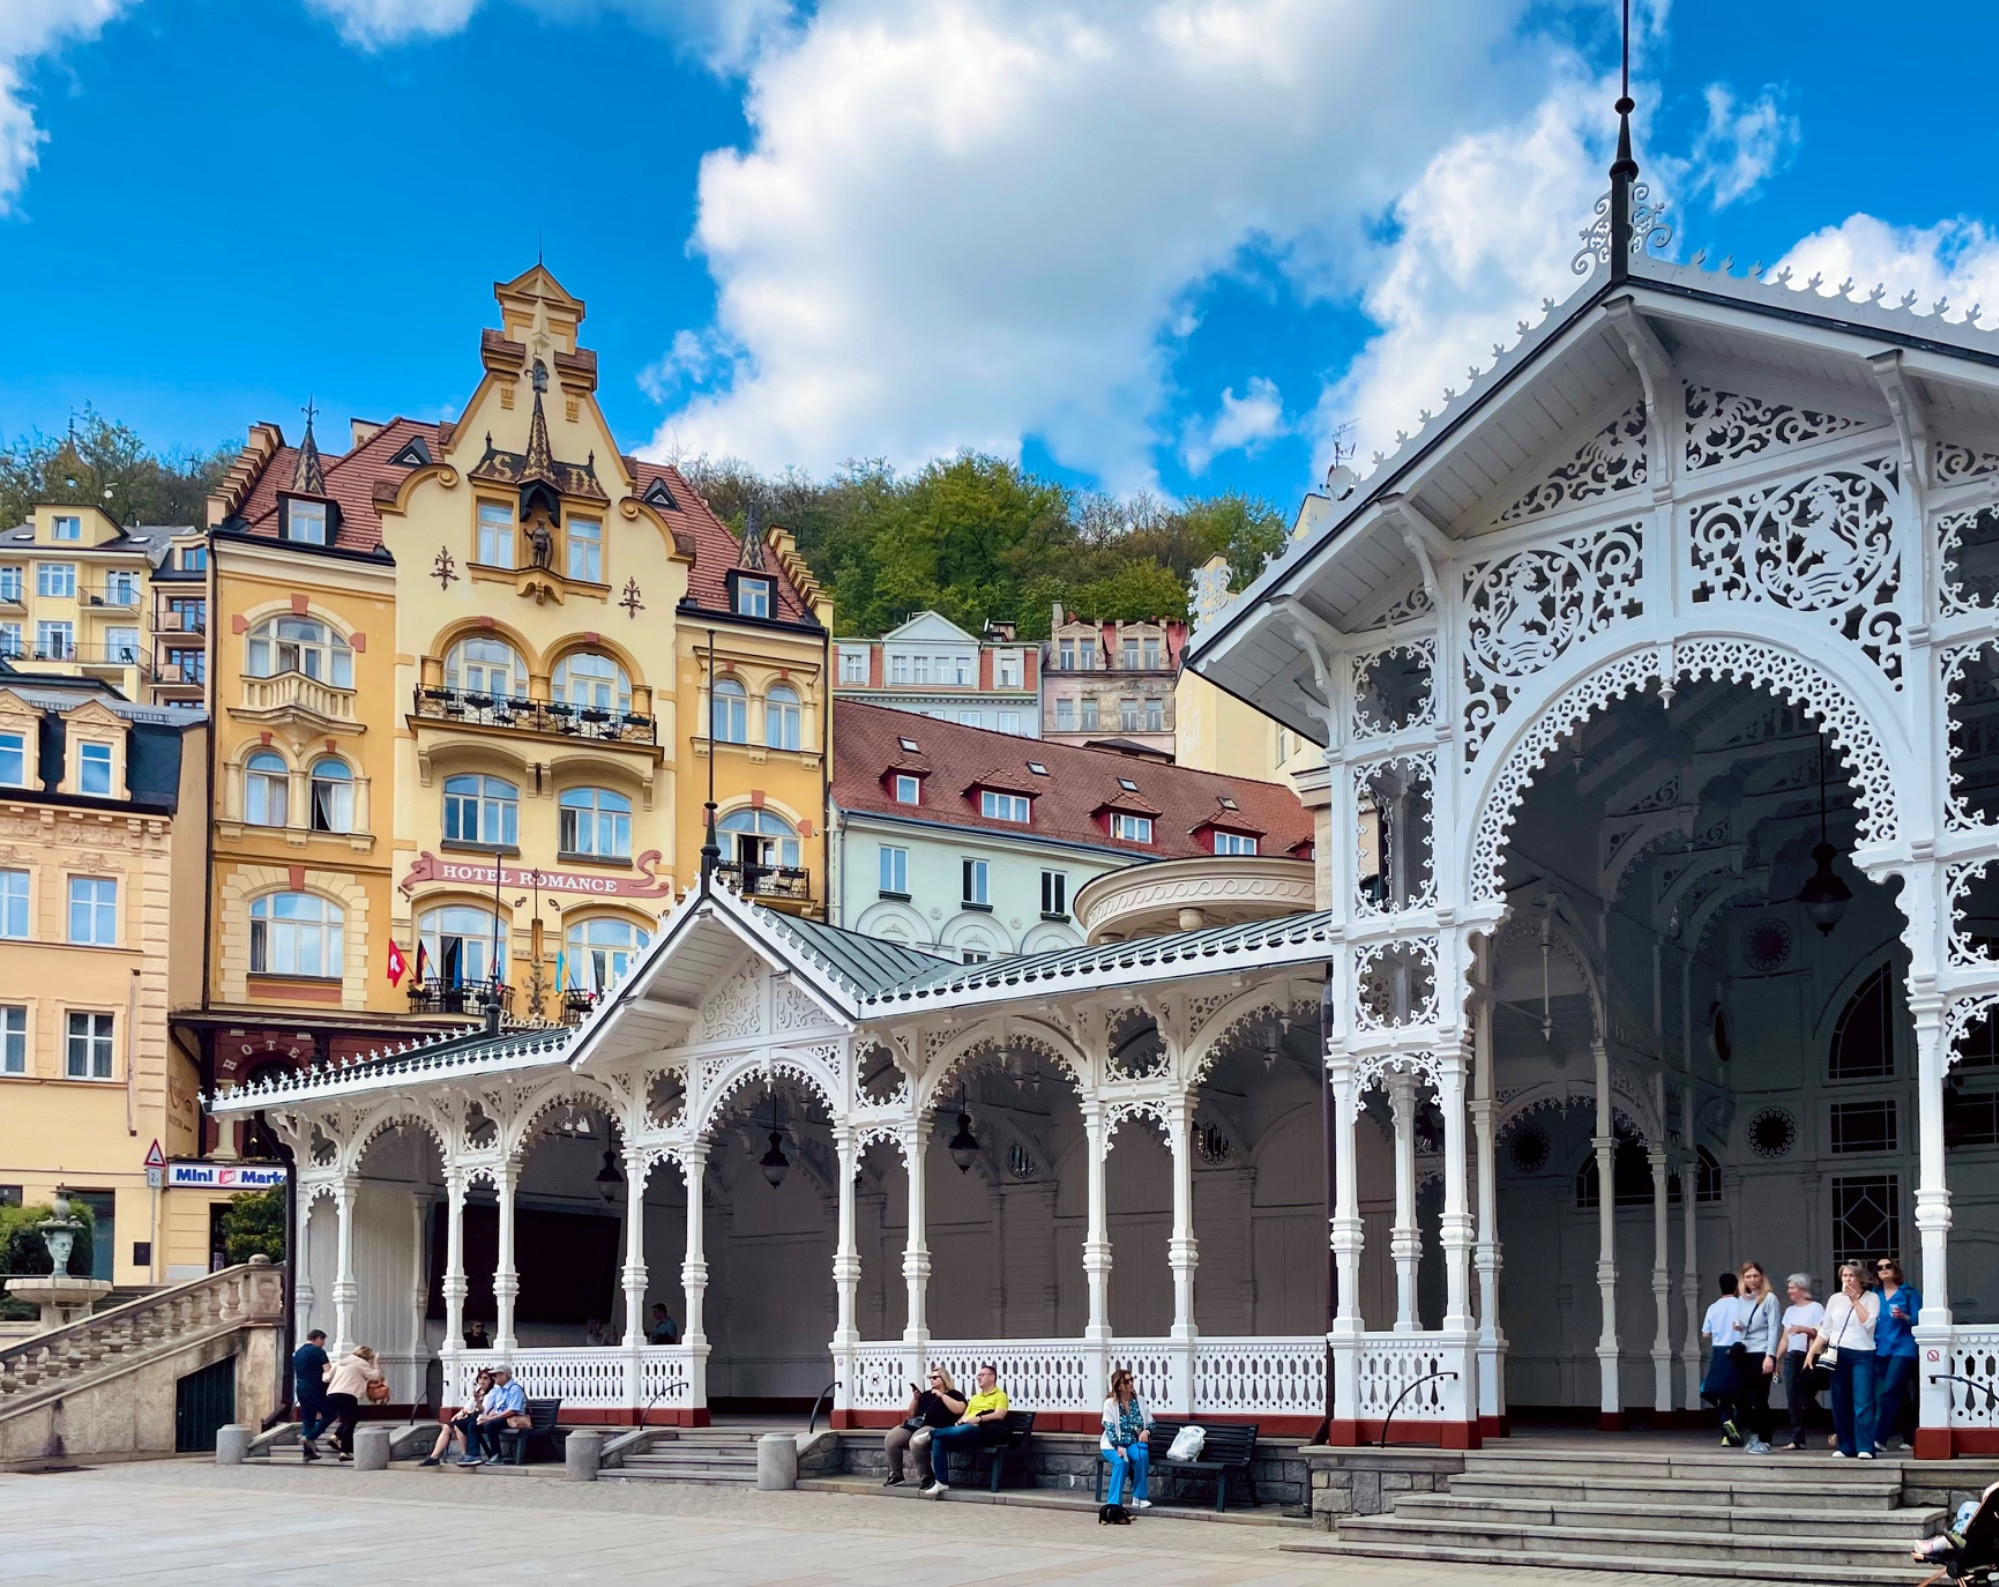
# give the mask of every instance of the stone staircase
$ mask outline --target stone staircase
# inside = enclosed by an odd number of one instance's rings
[[[1487,1450],[1470,1454],[1446,1492],[1405,1494],[1384,1514],[1340,1517],[1332,1540],[1286,1543],[1285,1550],[1363,1557],[1487,1565],[1502,1563],[1567,1570],[1594,1569],[1738,1580],[1910,1587],[1929,1573],[1908,1559],[1909,1544],[1941,1529],[1944,1509],[1904,1506],[1901,1464],[1898,1460],[1839,1461],[1824,1451],[1751,1456],[1738,1451],[1621,1451],[1609,1447],[1582,1451]]]
[[[620,1465],[601,1470],[601,1480],[744,1486],[754,1486],[757,1475],[757,1440],[764,1429],[715,1427],[682,1429],[656,1434],[643,1452],[627,1453]]]

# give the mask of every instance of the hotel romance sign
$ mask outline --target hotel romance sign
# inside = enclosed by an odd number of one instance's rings
[[[419,884],[438,883],[478,888],[538,888],[544,891],[633,898],[672,897],[675,888],[671,877],[658,877],[654,871],[662,856],[659,850],[647,850],[633,861],[640,875],[609,876],[554,870],[520,869],[499,865],[497,881],[494,863],[440,858],[427,851],[421,852],[398,886],[406,896]]]
[[[286,1182],[287,1168],[281,1163],[247,1164],[176,1160],[169,1163],[166,1170],[166,1188],[201,1188],[253,1191],[280,1187]]]

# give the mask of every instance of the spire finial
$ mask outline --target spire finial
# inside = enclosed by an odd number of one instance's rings
[[[316,444],[313,425],[317,410],[315,401],[310,397],[301,410],[307,421],[295,463],[292,489],[297,493],[316,496],[326,494],[323,466]]]
[[[1630,113],[1635,107],[1630,94],[1630,0],[1623,0],[1622,19],[1621,92],[1615,106],[1619,119],[1619,132],[1616,158],[1608,171],[1611,179],[1610,248],[1609,263],[1613,282],[1627,279],[1632,240],[1633,188],[1639,169],[1633,154],[1630,127]]]

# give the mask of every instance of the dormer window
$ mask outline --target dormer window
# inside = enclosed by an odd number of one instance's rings
[[[1218,855],[1254,855],[1259,852],[1258,839],[1249,835],[1215,828],[1213,835],[1213,852]]]
[[[895,802],[913,805],[920,804],[921,779],[915,775],[905,774],[896,774],[893,781],[893,795]]]
[[[1030,818],[1030,799],[1024,795],[985,789],[980,792],[980,812],[983,818],[1026,824]]]
[[[286,502],[285,521],[286,527],[285,538],[293,542],[323,546],[328,544],[328,508],[324,502],[293,499]]]
[[[772,600],[772,585],[770,579],[745,576],[736,579],[735,610],[737,615],[757,619],[767,619],[771,616]]]
[[[113,791],[113,748],[107,743],[84,743],[79,746],[78,779],[78,793],[109,798]]]
[[[187,572],[206,571],[208,556],[206,547],[193,546],[184,548],[179,553],[180,570]]]
[[[81,520],[79,516],[62,515],[53,517],[51,521],[51,532],[53,540],[61,542],[73,542],[81,540]]]
[[[1112,812],[1110,820],[1111,836],[1116,839],[1131,842],[1149,844],[1153,841],[1153,823],[1150,817],[1136,815],[1120,812]]]

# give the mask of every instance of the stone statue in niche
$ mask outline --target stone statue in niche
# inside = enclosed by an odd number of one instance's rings
[[[554,542],[546,518],[538,515],[528,527],[526,536],[532,565],[535,569],[546,570],[552,568]]]

